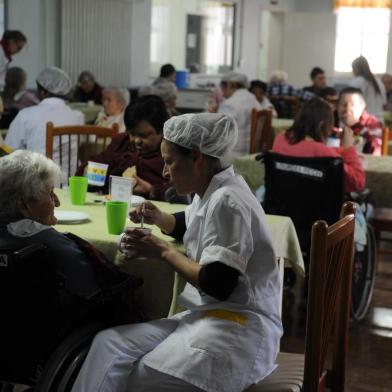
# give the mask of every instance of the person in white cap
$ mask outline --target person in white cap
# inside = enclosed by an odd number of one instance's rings
[[[13,149],[24,149],[41,153],[45,155],[46,151],[46,126],[47,122],[53,122],[55,126],[70,125],[79,125],[84,124],[84,115],[77,111],[71,110],[66,104],[64,99],[70,92],[72,87],[72,83],[68,75],[62,70],[56,67],[47,67],[41,71],[36,80],[37,86],[37,93],[41,102],[38,105],[26,108],[20,111],[11,124],[5,140],[5,143]],[[64,137],[62,143],[63,157],[62,162],[68,162],[68,139]],[[59,163],[59,150],[58,143],[54,143],[53,160]],[[76,171],[76,156],[73,166]],[[66,173],[68,168],[61,167]],[[76,141],[74,146],[73,144],[72,149],[76,149]]]
[[[245,75],[236,73],[232,73],[224,76],[221,84],[224,88],[222,90],[225,100],[220,105],[218,111],[220,113],[225,113],[231,115],[237,123],[238,127],[238,141],[234,149],[234,154],[236,157],[248,154],[250,149],[250,137],[251,115],[252,109],[262,110],[262,107],[254,95],[247,90],[248,82]]]
[[[143,229],[127,228],[122,238],[119,248],[142,256],[160,258],[180,274],[188,283],[177,301],[187,310],[172,317],[140,324],[126,325],[102,331],[95,338],[89,353],[74,385],[72,392],[163,391],[184,391],[239,392],[264,378],[274,370],[282,329],[279,311],[279,293],[280,287],[277,266],[264,212],[242,177],[236,176],[230,163],[230,157],[237,138],[237,126],[231,117],[223,114],[201,113],[173,117],[165,123],[161,151],[165,164],[163,173],[173,184],[178,194],[196,193],[192,203],[184,212],[172,215],[162,212],[149,201],[130,213],[132,221],[138,224],[144,216],[144,222],[157,225],[162,231],[185,243],[186,254],[179,253],[171,245],[151,234],[146,234]]]

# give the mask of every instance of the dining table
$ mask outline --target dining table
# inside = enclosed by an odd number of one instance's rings
[[[376,156],[368,154],[362,154],[365,169],[366,179],[366,187],[369,188],[372,193],[371,200],[372,204],[377,207],[392,207],[392,156]],[[264,165],[262,162],[255,159],[258,154],[251,154],[235,159],[233,163],[235,172],[240,175],[242,175],[253,192],[254,192],[262,185],[264,185],[264,178],[265,174]]]
[[[289,127],[291,127],[294,121],[294,119],[278,118],[272,118],[272,127],[274,134],[275,137],[278,133],[286,131]]]
[[[59,222],[55,227],[59,232],[71,232],[90,242],[112,260],[128,273],[142,278],[144,282],[142,287],[136,291],[136,299],[150,318],[165,317],[176,312],[178,295],[182,290],[184,282],[167,263],[160,259],[151,259],[147,260],[134,258],[127,261],[118,250],[119,235],[108,234],[106,220],[106,213],[103,196],[97,194],[87,193],[85,205],[71,205],[67,191],[62,189],[56,189],[61,205],[55,210],[66,211],[83,212],[89,217],[82,221]],[[299,277],[303,277],[305,272],[304,263],[297,236],[293,223],[289,217],[270,215],[266,215],[266,221],[270,231],[276,258],[280,266],[284,263],[293,268]],[[152,229],[152,233],[169,242],[179,251],[185,252],[183,244],[166,235],[156,226],[146,225],[144,226]],[[172,204],[160,201],[152,201],[159,208],[166,213],[183,212],[187,206],[183,204]],[[127,219],[126,226],[136,227],[131,221]]]

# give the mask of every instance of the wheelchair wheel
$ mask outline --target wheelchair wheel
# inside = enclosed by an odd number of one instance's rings
[[[367,245],[361,252],[355,251],[353,267],[352,288],[352,292],[351,315],[352,321],[361,321],[367,314],[371,301],[374,286],[375,276],[376,250],[376,245],[374,232],[372,227],[367,223]]]
[[[94,337],[98,332],[106,327],[103,323],[95,323],[80,328],[66,338],[50,357],[34,389],[35,392],[67,392],[71,390],[80,369],[87,355],[91,343]]]

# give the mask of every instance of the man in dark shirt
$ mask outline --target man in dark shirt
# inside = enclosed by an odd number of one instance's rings
[[[315,97],[319,97],[321,92],[327,87],[326,76],[324,70],[319,67],[316,67],[311,70],[310,77],[312,81],[312,86],[304,87],[299,94],[301,101],[307,101]]]

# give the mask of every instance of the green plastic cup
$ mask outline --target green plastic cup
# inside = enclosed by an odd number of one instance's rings
[[[107,226],[109,234],[115,234],[117,235],[122,233],[124,228],[128,211],[128,203],[123,201],[107,201],[106,204],[106,210]]]
[[[87,177],[81,176],[74,176],[69,178],[69,191],[71,203],[74,205],[84,205],[85,203],[86,195],[87,191],[88,181]]]

